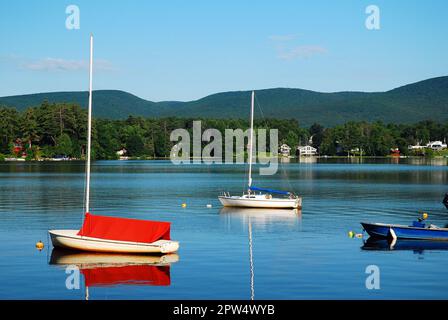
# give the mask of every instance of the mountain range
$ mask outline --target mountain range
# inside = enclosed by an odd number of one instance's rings
[[[285,88],[279,88],[256,90],[256,117],[287,119],[293,118],[298,120],[301,126],[308,126],[316,122],[326,126],[332,126],[350,121],[372,121],[381,120],[387,123],[412,123],[424,120],[448,121],[448,76],[443,76],[414,83],[383,92],[343,92],[325,93],[301,89]],[[115,119],[122,119],[131,115],[149,117],[166,117],[170,116],[196,118],[248,118],[250,109],[250,91],[240,91],[216,93],[194,101],[183,102],[179,101],[170,101],[154,102],[143,99],[125,91],[115,90],[96,90],[93,94],[93,112],[96,117]],[[87,103],[87,92],[73,92],[53,92],[0,97],[0,106],[14,107],[20,111],[32,106],[40,105],[43,101],[75,103],[85,107]]]

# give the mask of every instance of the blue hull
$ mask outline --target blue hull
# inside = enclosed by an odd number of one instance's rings
[[[435,229],[425,228],[411,227],[399,225],[393,225],[374,223],[361,223],[364,229],[371,237],[384,238],[392,238],[391,229],[392,229],[398,239],[406,239],[425,240],[448,241],[448,228],[443,228]]]

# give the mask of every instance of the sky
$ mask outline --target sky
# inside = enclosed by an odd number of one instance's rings
[[[325,92],[348,91],[384,91],[413,82],[448,74],[448,0],[307,0],[264,0],[252,1],[230,0],[151,0],[115,1],[95,0],[43,0],[37,1],[1,0],[0,8],[0,96],[4,96],[42,92],[88,90],[89,34],[94,34],[94,89],[111,89],[124,90],[150,101],[176,100],[185,101],[195,100],[216,92],[284,87],[306,89]],[[379,29],[371,30],[366,27],[368,5],[376,5],[379,10]],[[65,12],[69,4],[79,7],[79,29],[68,29],[65,24],[70,15]]]

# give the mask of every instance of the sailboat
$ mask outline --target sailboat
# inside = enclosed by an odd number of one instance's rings
[[[253,138],[254,106],[255,92],[252,90],[251,101],[250,132],[249,133],[249,153],[248,160],[249,164],[248,181],[248,188],[247,192],[240,196],[231,196],[229,193],[225,192],[221,195],[218,198],[222,205],[226,207],[241,207],[264,208],[302,208],[302,198],[296,195],[292,192],[263,188],[252,186]],[[278,196],[274,198],[273,194]]]
[[[92,86],[93,64],[93,34],[90,38],[89,92],[88,111],[88,122],[86,164],[86,179],[85,210],[84,221],[81,230],[48,230],[49,234],[54,247],[58,247],[86,251],[120,253],[169,253],[176,252],[179,247],[179,242],[170,240],[170,222],[164,222],[134,219],[94,215],[89,212],[90,192],[91,143],[92,115]]]

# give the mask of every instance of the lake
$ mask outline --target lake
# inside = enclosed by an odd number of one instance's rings
[[[84,162],[0,163],[0,249],[0,299],[84,299],[86,282],[89,287],[89,299],[250,299],[252,293],[255,299],[448,299],[448,246],[363,250],[363,239],[348,236],[349,231],[361,233],[360,221],[409,224],[423,211],[428,213],[430,222],[444,227],[448,222],[448,212],[440,202],[447,191],[448,169],[446,159],[307,159],[299,161],[292,159],[280,165],[277,175],[271,176],[254,175],[254,184],[263,187],[293,190],[303,196],[303,209],[297,212],[290,210],[252,210],[222,209],[217,197],[222,190],[238,194],[245,189],[246,165],[174,165],[167,161],[96,161],[92,167],[92,213],[172,222],[171,237],[181,242],[178,255],[167,257],[141,257],[145,263],[137,257],[114,257],[53,251],[46,230],[62,228],[75,229],[81,227],[83,212],[84,178]],[[79,289],[66,289],[67,265],[75,265],[81,268]],[[371,265],[378,266],[380,285],[378,290],[366,289],[366,268]],[[249,226],[251,230],[253,260],[252,273],[249,252]],[[34,247],[37,240],[42,240],[46,247],[40,252]]]

